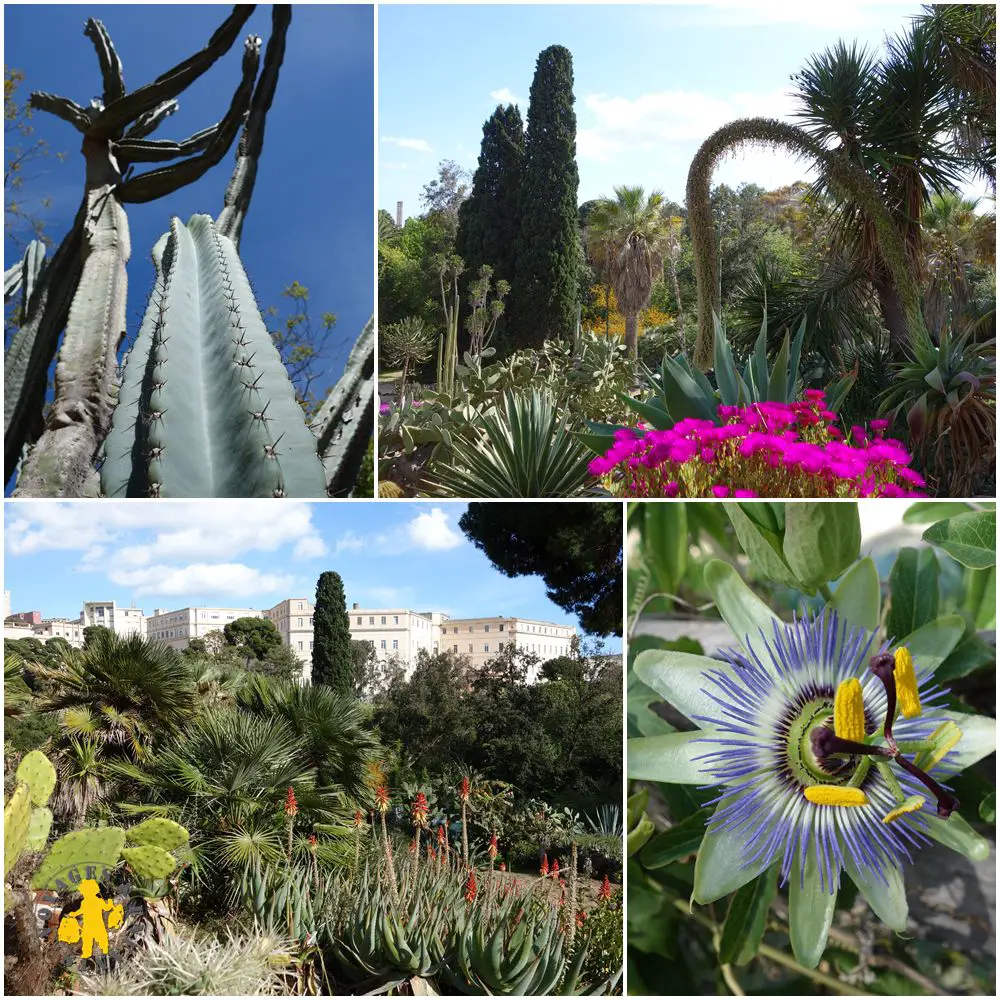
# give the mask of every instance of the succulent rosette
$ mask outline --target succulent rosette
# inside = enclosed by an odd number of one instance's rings
[[[945,694],[934,682],[934,671],[962,636],[961,617],[940,618],[898,641],[880,639],[881,601],[876,567],[866,558],[847,571],[828,605],[817,615],[784,623],[755,596],[729,564],[714,560],[705,567],[705,582],[738,644],[713,658],[657,649],[639,653],[634,664],[637,676],[693,722],[697,729],[629,741],[629,776],[636,779],[714,788],[714,808],[695,863],[693,899],[702,905],[718,900],[774,868],[788,891],[791,944],[799,963],[814,968],[823,954],[841,880],[845,872],[879,918],[894,930],[904,931],[908,919],[903,873],[908,864],[919,863],[921,849],[933,839],[977,861],[988,856],[989,846],[957,812],[958,801],[947,786],[950,778],[995,750],[996,720],[944,709]]]

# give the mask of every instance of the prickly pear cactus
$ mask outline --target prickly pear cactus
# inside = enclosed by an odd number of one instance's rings
[[[32,809],[29,787],[23,783],[18,783],[4,810],[4,853],[5,879],[25,848],[28,835]]]
[[[316,442],[295,399],[294,389],[262,319],[247,277],[231,240],[219,234],[210,216],[194,215],[186,226],[174,218],[170,231],[152,250],[157,278],[135,345],[129,355],[101,471],[102,491],[108,497],[325,497],[326,479]]]
[[[46,888],[63,892],[71,888],[84,878],[100,879],[105,871],[114,868],[118,863],[125,840],[125,831],[114,826],[76,831],[66,834],[54,843],[32,880],[32,889]]]
[[[122,858],[142,877],[154,879],[160,879],[165,878],[178,867],[176,859],[168,852],[158,847],[150,846],[141,846],[133,848],[126,848],[121,851]]]
[[[41,807],[46,805],[55,787],[57,777],[55,769],[44,753],[36,750],[25,755],[18,767],[16,773],[16,780],[25,784],[29,787],[31,801],[33,805]]]
[[[169,819],[158,817],[154,817],[146,820],[134,827],[127,829],[127,837],[130,842],[139,846],[153,846],[165,851],[170,851],[186,843],[189,839],[189,831],[181,825]]]
[[[37,852],[44,850],[50,832],[53,819],[53,812],[46,806],[37,806],[32,809],[29,824],[26,841],[26,847],[28,851]]]

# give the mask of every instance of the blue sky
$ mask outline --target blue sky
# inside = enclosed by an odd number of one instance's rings
[[[373,310],[374,18],[371,6],[295,6],[274,103],[268,117],[258,178],[242,238],[241,254],[263,310],[272,305],[289,314],[280,293],[296,279],[310,290],[310,314],[336,313],[339,319],[328,359],[333,382],[339,374],[351,345]],[[159,5],[83,6],[5,5],[5,65],[25,72],[19,98],[34,90],[58,93],[86,106],[102,90],[94,47],[82,32],[87,15],[103,21],[116,46],[129,90],[146,83],[201,48],[232,8],[223,6]],[[128,314],[129,332],[136,330],[152,281],[151,248],[175,214],[184,220],[197,211],[218,216],[234,161],[235,145],[229,154],[198,182],[154,203],[128,206],[132,246]],[[79,132],[62,120],[38,111],[33,118],[37,136],[46,139],[53,150],[68,153],[64,162],[48,159],[37,163],[25,191],[52,198],[52,208],[44,213],[48,233],[57,244],[73,220],[83,192],[83,168]],[[221,119],[239,80],[244,38],[249,34],[270,35],[271,7],[260,5],[229,52],[179,98],[180,108],[151,138],[182,138]],[[12,263],[10,242],[5,244],[6,267]]]
[[[404,201],[404,215],[420,214],[420,189],[436,175],[438,161],[449,158],[474,171],[484,123],[498,103],[516,102],[526,120],[528,95],[539,51],[556,43],[567,47],[573,54],[578,131],[579,201],[612,194],[616,185],[628,184],[661,189],[671,199],[683,203],[688,165],[701,142],[718,127],[738,117],[791,117],[790,78],[808,59],[844,37],[877,49],[886,35],[898,33],[920,9],[919,4],[810,3],[809,1],[638,6],[399,6],[384,4],[379,7],[379,206],[395,214],[397,200]],[[802,165],[778,151],[744,151],[717,169],[714,183],[756,182],[769,189],[808,178]]]
[[[83,601],[113,599],[125,607],[133,603],[149,614],[156,608],[177,609],[188,606],[268,608],[288,597],[314,597],[318,575],[332,569],[343,576],[348,604],[444,611],[454,617],[485,615],[525,616],[575,626],[578,622],[547,599],[541,577],[505,578],[457,528],[465,503],[301,502],[260,500],[125,502],[107,500],[98,502],[7,501],[5,508],[4,588],[11,591],[13,612],[38,610],[46,617],[78,617]],[[610,641],[609,651],[620,651],[620,640]]]

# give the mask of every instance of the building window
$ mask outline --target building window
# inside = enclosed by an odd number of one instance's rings
[[[362,618],[359,616],[357,619],[357,625],[360,626],[362,625]]]
[[[506,624],[502,623],[498,627],[501,632],[505,631],[505,625]]]
[[[470,625],[468,630],[469,630],[470,634],[474,632],[474,627]]]
[[[490,651],[489,648],[489,644],[487,643],[488,644],[484,644],[483,650],[488,653]]]
[[[302,627],[302,618],[298,618],[297,621],[299,629],[300,628]]]
[[[303,606],[303,602],[297,602],[297,610],[302,610]]]
[[[454,645],[453,646],[453,652],[457,653],[458,651],[458,645],[456,644]]]
[[[397,615],[393,617],[395,626],[399,624],[399,616]]]
[[[484,632],[488,633],[490,630],[490,626],[491,625],[487,624],[484,627]]]
[[[502,642],[498,643],[498,650],[502,652],[504,649],[504,644],[505,643]]]
[[[386,616],[381,616],[381,624],[384,625],[388,622],[387,621]]]
[[[473,645],[474,644],[470,643],[468,645],[468,649],[469,653],[473,653]]]
[[[385,649],[387,648],[386,640],[382,639],[380,643],[380,648],[384,650]]]
[[[298,644],[298,649],[301,650],[303,649],[303,645],[302,641],[299,641]]]
[[[375,623],[374,616],[369,616],[369,625],[374,625]]]
[[[392,648],[395,650],[398,649],[398,640],[394,639]]]

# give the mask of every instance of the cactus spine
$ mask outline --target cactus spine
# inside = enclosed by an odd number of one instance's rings
[[[107,496],[238,497],[322,496],[325,491],[324,470],[286,372],[259,313],[250,285],[231,240],[218,233],[210,217],[195,215],[185,227],[175,218],[169,235],[154,248],[158,277],[135,345],[130,353],[101,472],[103,491]]]

